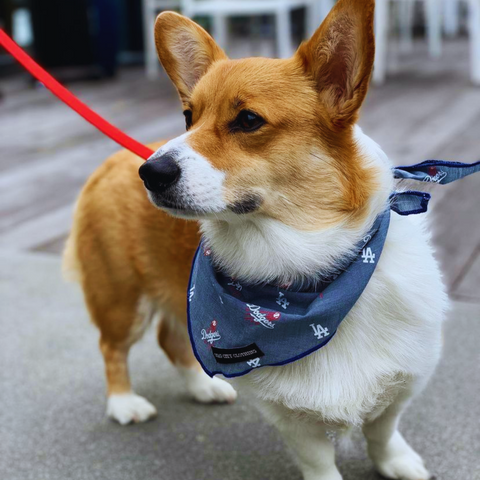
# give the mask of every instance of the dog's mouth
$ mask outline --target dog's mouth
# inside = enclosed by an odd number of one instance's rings
[[[220,219],[226,219],[252,213],[257,212],[263,202],[262,196],[256,194],[250,193],[235,201],[226,205],[220,209],[212,209],[197,205],[187,198],[178,197],[177,195],[171,195],[168,191],[160,193],[151,191],[147,189],[149,199],[154,206],[165,211],[173,216],[188,219],[209,219],[213,218]]]
[[[156,207],[165,211],[173,216],[188,219],[196,219],[207,218],[215,212],[210,212],[200,208],[196,208],[179,200],[169,198],[147,190],[150,201]]]

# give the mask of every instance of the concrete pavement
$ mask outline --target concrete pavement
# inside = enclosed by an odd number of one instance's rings
[[[59,258],[40,253],[0,253],[0,479],[5,480],[270,480],[301,480],[301,475],[275,430],[266,425],[250,400],[242,395],[234,406],[204,406],[193,403],[188,397],[178,376],[157,347],[152,331],[132,351],[131,368],[135,389],[155,404],[159,410],[159,418],[146,424],[122,427],[105,419],[103,365],[97,346],[98,332],[88,321],[79,288],[61,281]],[[456,303],[446,330],[445,354],[436,375],[420,398],[416,399],[405,415],[401,427],[402,432],[425,459],[429,468],[439,480],[480,480],[480,371],[479,366],[480,308],[478,304]],[[351,449],[340,449],[337,462],[345,480],[379,479],[366,455],[364,442],[357,432]]]

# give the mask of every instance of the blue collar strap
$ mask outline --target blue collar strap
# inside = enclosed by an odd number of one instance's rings
[[[427,212],[429,202],[431,198],[430,194],[426,192],[412,191],[406,191],[402,192],[395,192],[390,195],[390,208],[399,215],[406,216],[414,214],[418,214]]]
[[[227,377],[243,376],[255,368],[283,365],[293,362],[325,346],[335,334],[339,326],[363,292],[375,269],[383,249],[390,221],[390,212],[387,208],[376,220],[371,230],[357,246],[355,255],[338,268],[340,273],[311,289],[303,290],[290,286],[258,285],[247,285],[227,276],[215,269],[211,250],[201,243],[195,255],[191,273],[188,294],[188,329],[194,353],[207,374],[211,376],[222,374]],[[480,162],[471,165],[454,162],[428,161],[409,167],[396,167],[393,172],[395,177],[445,184],[480,171]],[[426,212],[430,197],[428,193],[412,191],[393,193],[390,198],[390,209],[401,215],[407,215]]]
[[[431,182],[439,184],[447,184],[465,177],[472,174],[480,171],[480,161],[472,164],[467,164],[459,162],[452,162],[433,160],[428,160],[418,164],[410,166],[401,166],[393,169],[394,177],[398,179],[406,179],[427,182]]]

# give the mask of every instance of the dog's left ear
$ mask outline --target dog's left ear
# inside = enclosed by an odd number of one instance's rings
[[[339,0],[325,20],[310,40],[300,46],[296,54],[307,74],[314,80],[319,93],[320,100],[327,110],[333,128],[344,128],[354,123],[357,118],[358,111],[365,99],[373,66],[375,53],[374,30],[374,12],[375,0]]]

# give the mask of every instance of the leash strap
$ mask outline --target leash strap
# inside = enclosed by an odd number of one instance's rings
[[[39,65],[0,28],[0,45],[4,47],[27,71],[39,81],[63,102],[103,133],[117,143],[145,160],[147,160],[154,152],[149,148],[130,137],[100,116],[63,86]]]

